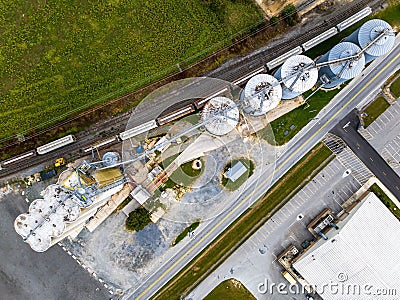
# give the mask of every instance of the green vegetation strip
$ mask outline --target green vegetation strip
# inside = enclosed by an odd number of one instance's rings
[[[45,127],[67,117],[70,114],[117,97],[147,84],[190,64],[231,43],[234,38],[249,32],[264,21],[262,12],[253,0],[164,0],[142,1],[41,1],[37,0],[25,1],[22,6],[18,1],[6,0],[0,4],[1,26],[0,63],[0,75],[2,82],[0,93],[0,117],[2,121],[0,139],[6,138],[34,127]]]
[[[203,252],[198,255],[182,270],[161,289],[153,298],[156,299],[179,299],[180,296],[185,294],[196,285],[220,264],[252,234],[270,218],[274,212],[285,204],[292,195],[292,191],[297,190],[302,185],[311,180],[315,170],[322,166],[331,157],[331,153],[329,149],[320,143],[294,166],[275,184],[271,187],[268,191],[253,207],[248,209],[233,223],[210,244],[206,248]]]
[[[220,283],[218,286],[213,289],[211,293],[204,298],[204,300],[219,300],[223,299],[236,300],[251,300],[256,299],[244,286],[242,283],[234,279],[230,279]]]
[[[190,225],[191,226],[186,227],[184,231],[177,236],[172,245],[173,246],[175,246],[177,244],[187,236],[189,232],[193,232],[200,224],[200,222],[198,221],[195,222]]]
[[[379,97],[371,103],[364,111],[367,115],[364,117],[363,115],[364,127],[365,128],[366,128],[387,109],[390,105],[385,99],[384,97]]]
[[[396,98],[400,97],[400,77],[398,78],[391,84],[390,89],[393,94]]]
[[[392,201],[383,191],[377,184],[373,184],[370,188],[369,190],[374,193],[391,212],[400,220],[400,210]]]

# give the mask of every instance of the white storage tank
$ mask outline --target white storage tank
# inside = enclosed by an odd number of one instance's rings
[[[317,68],[313,65],[314,63],[312,59],[306,56],[302,55],[294,55],[287,59],[274,75],[279,81],[283,80],[282,85],[282,99],[292,99],[300,95],[306,91],[312,88],[316,83],[318,79],[318,72]]]
[[[365,64],[365,58],[363,54],[360,54],[357,58],[330,64],[322,67],[319,70],[319,77],[325,77],[329,79],[329,83],[325,84],[323,88],[332,88],[342,83],[355,77],[361,73],[364,68]],[[349,42],[342,42],[335,46],[328,52],[319,59],[318,58],[317,63],[332,62],[336,60],[345,58],[353,56],[362,51],[356,44]]]
[[[387,22],[380,19],[373,19],[366,22],[349,36],[344,40],[346,41],[354,43],[363,49],[373,42],[377,38],[383,33],[385,34],[381,37],[374,43],[364,52],[365,58],[365,64],[389,52],[393,47],[395,40],[395,35],[391,26]]]
[[[247,83],[241,96],[244,98],[243,104],[243,108],[244,112],[253,116],[258,116],[263,115],[277,106],[281,100],[282,96],[282,89],[277,79],[270,75],[266,74],[258,74],[250,79]]]

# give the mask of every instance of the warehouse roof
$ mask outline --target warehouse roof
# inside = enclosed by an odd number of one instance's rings
[[[359,206],[355,208],[345,220],[338,224],[340,230],[332,230],[327,234],[328,240],[320,240],[293,265],[309,284],[318,288],[326,284],[341,285],[345,287],[352,286],[360,287],[362,293],[350,292],[343,294],[331,288],[324,288],[323,292],[317,290],[323,299],[376,299],[376,295],[366,295],[365,285],[371,286],[372,291],[378,288],[393,289],[400,287],[400,257],[399,253],[400,245],[400,222],[382,203],[375,194],[370,193]]]

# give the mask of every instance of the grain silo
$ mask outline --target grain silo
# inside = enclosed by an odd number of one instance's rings
[[[345,40],[345,41],[354,43],[363,49],[366,48],[364,53],[365,57],[365,64],[389,52],[392,48],[394,44],[395,40],[395,35],[391,26],[386,22],[380,19],[373,19],[366,22],[349,36]]]
[[[289,57],[277,71],[274,76],[283,83],[282,94],[282,99],[290,99],[294,98],[298,96],[304,92],[312,88],[316,83],[318,79],[318,71],[314,64],[313,60],[307,56],[301,55],[295,55],[290,57]]]
[[[212,134],[219,136],[225,135],[231,131],[235,128],[239,121],[239,110],[236,104],[231,99],[224,97],[215,97],[210,100],[205,106],[202,113],[202,121],[205,122],[205,128]]]
[[[323,66],[319,70],[319,77],[328,79],[329,82],[324,84],[324,88],[332,88],[342,83],[355,77],[361,73],[365,65],[365,58],[363,54],[356,55],[362,51],[356,44],[349,42],[342,42],[333,47],[333,48],[319,59],[317,61],[317,65],[321,63]],[[344,59],[348,57],[353,57],[346,60]]]
[[[269,111],[277,106],[281,100],[282,96],[282,89],[277,79],[270,75],[266,74],[258,74],[250,79],[247,83],[244,89],[242,96],[244,97],[243,104],[243,111],[253,116],[258,116],[266,114]]]

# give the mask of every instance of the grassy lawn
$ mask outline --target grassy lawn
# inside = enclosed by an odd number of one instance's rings
[[[370,188],[369,190],[374,193],[391,212],[400,220],[400,210],[391,200],[382,190],[377,184],[373,184]]]
[[[398,79],[391,84],[390,89],[393,94],[396,98],[400,97],[400,76]]]
[[[363,116],[364,124],[364,128],[366,128],[390,106],[390,104],[386,101],[384,97],[379,97],[371,103],[364,111],[367,115],[368,116]]]
[[[0,116],[3,121],[0,132],[0,139],[37,127],[44,127],[66,118],[70,114],[126,93],[177,70],[177,62],[183,67],[206,56],[217,49],[230,43],[233,37],[244,33],[263,21],[263,15],[253,0],[170,0],[138,1],[40,1],[36,0],[21,2],[6,0],[0,4],[2,42],[0,46],[0,75],[2,82],[0,93]]]
[[[320,90],[317,92],[308,100],[308,104],[305,104],[295,109],[275,120],[271,122],[271,125],[274,133],[275,143],[279,145],[282,145],[286,143],[292,138],[313,118],[318,114],[321,109],[329,103],[329,102],[340,90],[336,89],[331,91],[327,91]],[[264,137],[265,135],[262,130],[256,133],[261,137]],[[304,98],[311,94],[311,91],[307,91],[304,95]],[[270,142],[271,136],[266,136],[267,141]],[[295,128],[290,129],[293,124]]]
[[[312,179],[313,171],[321,166],[332,154],[329,149],[322,144],[319,144],[286,173],[284,177],[271,187],[265,195],[251,208],[247,210],[232,224],[211,243],[203,252],[198,255],[182,270],[163,287],[153,298],[160,299],[178,299],[181,295],[185,295],[191,287],[200,281],[207,272],[210,272],[220,263],[246,239],[268,220],[276,210],[289,200],[293,191],[297,190],[299,187]]]
[[[191,161],[187,162],[182,165],[172,173],[169,180],[171,180],[176,183],[183,186],[187,187],[192,185],[191,184],[198,178],[199,178],[202,173],[204,169],[203,167],[198,170],[193,169],[192,166],[192,162],[194,161]],[[200,160],[203,166],[204,166],[204,162],[201,158]]]
[[[204,300],[218,300],[222,299],[237,300],[251,300],[256,299],[244,286],[242,283],[234,279],[230,279],[220,283],[217,287],[212,290],[210,294],[205,297]]]
[[[173,246],[175,246],[177,244],[187,236],[189,232],[191,232],[195,230],[200,224],[200,222],[198,221],[196,221],[189,226],[185,228],[183,232],[178,235],[175,239],[172,245]]]
[[[227,164],[224,169],[223,173],[225,173],[233,166],[239,161],[246,167],[247,171],[243,174],[235,181],[234,182],[227,178],[223,176],[222,177],[221,183],[227,190],[232,191],[236,190],[237,189],[253,174],[254,168],[254,163],[250,160],[245,158],[241,158],[232,161]]]

